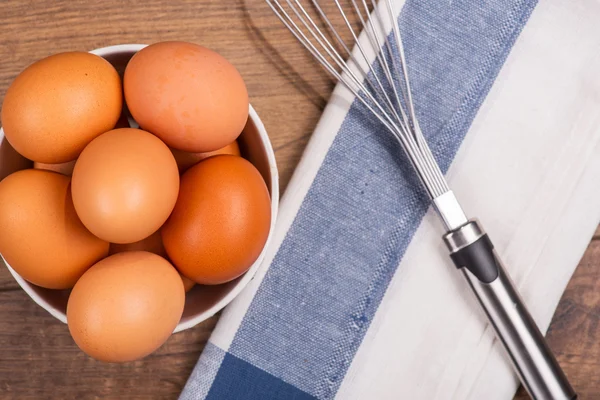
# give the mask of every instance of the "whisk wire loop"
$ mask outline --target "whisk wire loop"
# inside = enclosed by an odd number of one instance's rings
[[[357,15],[362,25],[363,31],[367,36],[373,49],[377,49],[381,48],[381,42],[375,30],[371,19],[368,17],[368,24],[363,17],[360,9],[355,0],[351,0]],[[390,73],[385,55],[380,52],[376,52],[375,56],[388,81],[395,85]],[[403,127],[402,120],[398,114],[394,105],[389,98],[383,86],[379,81],[378,74],[371,74],[378,82],[390,104],[390,106],[397,122]],[[357,48],[360,50],[364,60],[368,63],[368,59],[357,37],[352,30],[352,35],[356,43]],[[395,97],[397,107],[401,110],[400,104],[400,100],[394,87],[393,93]],[[363,0],[363,5],[366,9],[368,14],[368,7]],[[350,25],[347,18],[344,18],[350,30]],[[336,1],[337,7],[341,10],[338,0]],[[368,77],[365,81],[369,81]]]
[[[425,152],[429,153],[426,143],[423,136],[418,129],[410,92],[410,88],[404,62],[401,64],[402,68],[402,76],[400,73],[394,54],[392,47],[383,27],[383,19],[381,15],[381,10],[376,5],[374,0],[371,1],[378,18],[370,18],[368,6],[365,0],[361,0],[365,11],[368,17],[366,24],[361,11],[357,5],[356,0],[351,0],[354,9],[370,42],[373,49],[383,49],[383,45],[375,28],[373,20],[377,20],[383,32],[385,47],[386,47],[397,76],[405,78],[405,85],[398,84],[402,88],[399,90],[386,57],[381,50],[376,53],[376,58],[390,85],[394,94],[398,108],[402,117],[401,119],[394,108],[393,112],[400,127],[406,136],[412,133],[417,145],[425,145]],[[424,157],[420,155],[413,144],[409,142],[410,150],[416,151],[416,157],[427,164],[428,169],[424,171],[428,179],[435,184],[437,190],[443,192],[444,188],[430,171],[437,168],[437,165],[431,154],[428,154]],[[392,27],[397,27],[393,17],[394,11],[392,6],[388,0],[388,13]],[[399,95],[400,91],[403,95],[409,105],[409,116],[405,111]],[[361,53],[368,65],[368,59],[360,46],[360,42],[357,37],[353,34],[357,47],[361,49]],[[404,53],[401,40],[397,39],[398,46],[402,61],[404,58]],[[339,1],[335,0],[341,13],[343,11],[339,6]],[[375,72],[371,70],[372,76],[378,76]],[[347,22],[347,18],[343,18]]]
[[[337,70],[308,38],[304,32],[289,15],[281,5],[276,2],[274,3],[279,8],[272,7],[275,13],[295,36],[324,67],[337,79],[345,84],[352,92],[390,131],[395,132],[396,128],[394,123],[390,116],[383,110],[381,105],[364,86],[361,81],[348,66],[319,29],[312,30],[305,19],[301,17],[300,13],[291,2],[295,1],[299,7],[303,7],[295,0],[286,0],[290,8],[323,50],[348,77],[343,76]]]
[[[327,25],[330,31],[335,38],[337,43],[342,47],[354,67],[357,68],[362,76],[368,76],[368,73],[364,69],[360,63],[348,48],[343,40],[335,29],[333,29],[333,25],[328,17],[323,11],[316,0],[312,0],[312,3],[321,18]],[[378,86],[373,83],[370,79],[366,79],[365,83],[374,93],[375,98],[382,96],[386,99],[386,108],[390,113],[394,113],[397,116],[390,99],[380,82]]]
[[[372,76],[377,84],[377,88],[375,91],[376,95],[382,95],[386,101],[386,108],[398,121],[400,118],[383,84],[377,75]],[[359,41],[357,36],[350,22],[346,17],[341,6],[337,0],[334,0],[340,12],[348,29],[355,41],[357,48],[364,60],[368,60],[366,53]],[[363,80],[373,88],[374,84],[372,84],[371,79],[367,79]],[[357,62],[350,51],[350,57],[356,64]],[[364,78],[369,75],[361,68]],[[380,54],[376,54],[379,61]],[[313,4],[317,1],[313,0]],[[362,15],[359,14],[362,20]]]
[[[349,16],[339,0],[332,0],[342,21],[341,25],[346,27],[354,43],[353,47],[347,44],[331,18],[317,0],[310,0],[318,16],[325,26],[324,31],[310,14],[300,0],[265,0],[273,12],[296,38],[333,77],[344,84],[399,142],[410,160],[429,196],[435,199],[448,192],[449,188],[437,163],[421,131],[416,117],[408,75],[408,70],[396,15],[391,0],[383,0],[384,5],[378,6],[371,0],[373,11],[370,12],[367,0],[350,0],[353,11],[358,19],[364,39],[355,32]],[[387,35],[383,13],[388,15],[392,33]],[[365,44],[370,45],[374,55],[374,61],[370,60]],[[328,38],[326,33],[330,34],[334,41]],[[398,52],[394,54],[394,44]],[[393,35],[394,41],[389,40]],[[339,51],[337,45],[343,52]]]

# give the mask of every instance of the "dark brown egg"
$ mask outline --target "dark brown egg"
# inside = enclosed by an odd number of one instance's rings
[[[248,161],[240,157],[228,155],[220,155],[205,159],[190,169],[182,176],[179,196],[173,212],[161,230],[168,256],[181,273],[200,284],[219,284],[233,280],[248,270],[258,257],[264,246],[268,236],[271,218],[270,201],[268,190],[258,170]]]

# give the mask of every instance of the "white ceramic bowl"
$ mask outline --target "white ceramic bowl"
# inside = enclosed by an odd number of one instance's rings
[[[197,285],[187,293],[184,311],[181,319],[175,330],[177,332],[190,328],[212,316],[233,300],[249,282],[259,267],[264,257],[264,248],[258,259],[245,274],[231,282],[222,285],[208,286]],[[268,187],[271,197],[271,228],[265,249],[271,240],[278,209],[279,194],[278,175],[274,153],[266,131],[260,119],[251,105],[249,111],[249,119],[242,133],[238,139],[243,156],[251,162],[261,173]],[[29,296],[39,305],[60,321],[66,323],[66,308],[69,290],[51,290],[39,287],[26,281],[5,262],[10,272],[18,283]],[[15,171],[31,167],[31,162],[18,155],[4,137],[4,132],[0,128],[0,179]],[[130,58],[146,45],[130,44],[105,47],[91,52],[103,57],[113,64],[122,76],[125,68]]]

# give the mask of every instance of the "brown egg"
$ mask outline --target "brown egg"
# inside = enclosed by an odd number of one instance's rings
[[[173,266],[162,257],[148,252],[133,251],[119,253],[106,258],[93,266],[82,276],[73,289],[68,301],[67,310],[67,319],[70,332],[77,345],[92,358],[107,362],[127,362],[145,357],[160,347],[169,337],[179,322],[184,308],[185,294],[181,279]]]
[[[113,129],[126,128],[130,128],[130,126],[126,113],[122,112],[120,116]]]
[[[0,251],[8,263],[25,279],[39,286],[52,289],[69,289],[91,265],[107,255],[109,244],[92,235],[78,219],[71,199],[69,178],[57,173],[41,170],[29,169],[14,173],[0,182]]]
[[[109,131],[93,140],[83,151],[77,161],[73,172],[72,185],[73,199],[76,211],[84,225],[97,236],[112,243],[132,243],[142,240],[158,230],[171,213],[177,199],[179,187],[179,175],[176,162],[168,147],[154,135],[138,129],[126,128]]]
[[[124,244],[112,243],[110,244],[109,255],[127,251],[145,251],[153,253],[158,255],[164,258],[168,258],[166,252],[164,248],[160,231],[155,232],[146,238],[137,242]]]
[[[4,138],[0,138],[0,180],[2,180],[11,174],[20,170],[32,168],[33,166],[33,162],[27,159],[17,152],[11,144]]]
[[[195,285],[196,283],[192,280],[188,278],[181,274],[180,275],[183,282],[184,288],[186,293],[190,291]]]
[[[38,169],[56,172],[66,176],[71,176],[73,171],[76,160],[58,164],[49,164],[34,162],[33,168]]]
[[[248,118],[249,103],[247,89],[241,76],[234,66],[217,53],[198,45],[184,42],[162,42],[148,46],[134,55],[128,64],[124,76],[124,89],[127,105],[132,115],[142,128],[156,135],[172,148],[190,152],[207,152],[219,149],[234,141],[242,131]]]
[[[86,52],[69,52],[54,55],[35,62],[18,75],[7,90],[1,113],[1,121],[7,138],[17,151],[28,159],[44,163],[56,164],[74,160],[92,139],[113,128],[119,117],[122,105],[122,90],[120,78],[114,67],[101,57]]]
[[[256,260],[263,248],[269,232],[270,222],[270,200],[267,188],[260,174],[252,164],[243,158],[229,155],[217,155],[204,160],[191,168],[182,176],[180,194],[172,214],[161,230],[165,248],[169,257],[182,274],[198,283],[211,285],[227,282],[236,278],[245,272]]]
[[[181,174],[188,170],[188,169],[202,160],[215,155],[223,154],[227,154],[239,156],[241,155],[239,146],[236,140],[230,144],[218,150],[212,152],[202,153],[191,153],[171,148],[171,150],[176,160],[179,170],[180,174]]]
[[[111,255],[122,252],[131,251],[146,251],[160,256],[168,260],[168,257],[163,244],[160,230],[142,240],[137,242],[125,244],[110,243],[109,255]],[[184,285],[185,292],[188,292],[196,283],[180,274]]]

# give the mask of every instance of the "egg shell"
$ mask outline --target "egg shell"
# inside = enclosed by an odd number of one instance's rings
[[[81,220],[88,229],[97,236],[112,243],[131,243],[142,240],[158,230],[172,211],[178,196],[179,184],[179,175],[176,162],[168,147],[154,135],[139,129],[125,128],[110,131],[93,140],[82,152],[75,165],[72,181],[72,191],[75,208]]]
[[[39,162],[53,164],[74,160],[92,139],[113,128],[120,115],[123,101],[121,80],[115,68],[101,57],[85,52],[69,52],[54,55],[35,62],[18,75],[7,90],[1,113],[1,120],[6,137],[18,152],[27,158]]]
[[[130,251],[116,254],[106,258],[93,266],[82,276],[73,289],[68,301],[67,310],[67,321],[70,332],[77,345],[87,354],[95,359],[107,362],[127,362],[145,357],[160,347],[169,338],[181,317],[184,308],[185,294],[181,278],[173,266],[165,259],[155,254],[141,251]]]
[[[62,289],[71,288],[84,272],[96,262],[108,254],[109,243],[98,238],[91,234],[78,219],[71,199],[70,188],[70,179],[60,174],[43,170],[29,169],[13,173],[0,183],[0,252],[13,269],[28,281],[39,286],[52,289]]]
[[[122,252],[131,251],[146,251],[160,256],[168,260],[168,256],[164,247],[160,231],[158,231],[148,237],[140,241],[132,243],[124,244],[110,243],[109,255],[111,255]],[[195,285],[195,282],[180,274],[184,287],[186,293]]]
[[[5,138],[0,141],[0,160],[3,160],[0,163],[0,181],[2,180],[11,174],[20,170],[33,168],[33,162],[27,159],[17,152],[11,144]]]
[[[179,42],[162,42],[148,46],[134,55],[128,64],[124,76],[124,91],[127,104],[132,115],[142,128],[158,136],[172,148],[189,152],[207,152],[219,149],[234,141],[241,133],[248,119],[249,105],[248,93],[243,79],[234,66],[218,53],[193,43]]]
[[[125,112],[122,112],[120,116],[113,129],[126,128],[130,128],[130,124],[129,123],[128,118]]]
[[[188,278],[181,274],[180,274],[184,287],[186,293],[190,291],[196,284],[194,281]]]
[[[115,243],[110,243],[109,255],[127,251],[145,251],[153,253],[165,258],[168,256],[164,248],[160,231],[155,232],[146,238],[136,242],[132,243],[123,244]]]
[[[180,175],[186,171],[194,165],[202,160],[215,155],[223,154],[227,154],[239,156],[241,155],[239,146],[236,140],[230,144],[218,150],[212,152],[200,153],[191,153],[171,148],[171,150],[176,160],[179,169]]]
[[[39,169],[56,172],[66,176],[71,176],[73,171],[76,160],[58,164],[48,164],[44,163],[34,162],[33,166],[35,169]]]
[[[240,157],[228,155],[219,155],[205,159],[183,174],[178,201],[170,217],[161,230],[165,248],[170,259],[182,274],[198,283],[210,285],[224,283],[236,278],[245,272],[260,255],[268,236],[271,216],[270,209],[270,197],[266,186],[258,170],[248,161]]]

